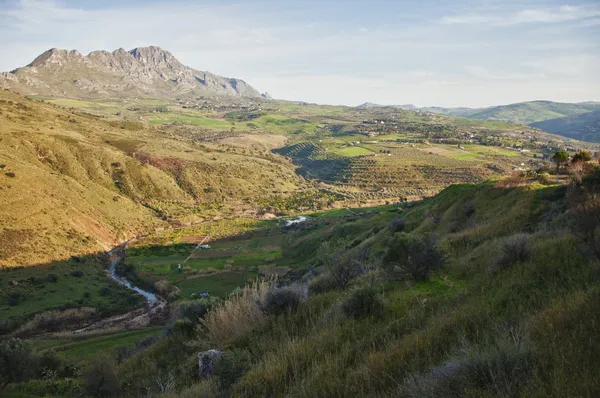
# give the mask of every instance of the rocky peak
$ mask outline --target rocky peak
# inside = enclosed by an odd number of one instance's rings
[[[80,61],[83,57],[81,53],[76,50],[68,50],[53,48],[51,48],[40,55],[31,62],[28,66],[35,67],[42,66],[46,66],[50,64],[63,64],[67,62],[76,60]]]
[[[0,76],[0,88],[11,88],[26,94],[82,98],[125,97],[171,98],[186,95],[190,96],[212,94],[253,97],[261,97],[260,93],[241,79],[228,78],[188,67],[179,62],[172,53],[155,46],[136,48],[129,51],[120,48],[112,52],[101,50],[91,52],[85,56],[75,50],[51,49],[38,56],[30,65]]]
[[[129,52],[134,58],[145,65],[153,68],[174,67],[183,67],[180,63],[171,53],[156,46],[151,46],[147,47],[142,47],[131,50]]]

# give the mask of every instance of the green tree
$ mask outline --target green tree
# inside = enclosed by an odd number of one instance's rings
[[[384,257],[384,267],[390,274],[394,274],[396,267],[409,274],[412,279],[416,281],[423,281],[428,279],[430,272],[439,268],[446,262],[446,255],[438,249],[436,239],[432,236],[428,235],[422,236],[403,232],[395,234],[388,244],[387,252]]]
[[[366,260],[369,252],[365,249],[351,249],[349,244],[345,239],[341,239],[334,242],[328,241],[322,244],[319,250],[318,255],[321,264],[325,266],[338,288],[343,290],[350,282],[350,281],[362,273],[366,268]]]
[[[97,397],[102,396],[110,396],[115,395],[118,391],[119,386],[117,378],[117,368],[116,361],[112,358],[106,355],[101,355],[89,361],[84,371],[83,378],[90,394]]]
[[[0,342],[0,391],[6,387],[10,383],[18,382],[27,380],[34,373],[36,366],[35,367],[36,358],[29,345],[19,339],[14,338]]]
[[[560,168],[561,165],[569,161],[569,156],[567,152],[563,151],[558,151],[553,155],[552,160],[556,165],[557,183],[558,181],[558,176]]]
[[[591,160],[591,156],[589,152],[584,150],[582,150],[575,154],[570,162],[574,164],[580,162],[586,162]]]

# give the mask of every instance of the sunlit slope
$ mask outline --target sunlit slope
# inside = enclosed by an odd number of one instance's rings
[[[53,105],[26,99],[4,90],[0,95],[0,203],[0,265],[7,266],[36,264],[106,248],[121,240],[149,231],[190,212],[203,203],[214,204],[266,197],[273,191],[293,191],[301,181],[294,173],[293,167],[280,159],[259,157],[252,153],[230,153],[210,145],[199,145],[167,135],[156,129],[130,122],[110,122],[91,115],[71,112]]]

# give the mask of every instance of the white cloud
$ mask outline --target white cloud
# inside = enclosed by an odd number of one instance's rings
[[[440,23],[450,25],[482,25],[486,24],[496,26],[503,26],[527,23],[554,23],[600,17],[600,6],[594,5],[570,6],[566,5],[557,8],[535,9],[525,9],[517,12],[501,13],[496,12],[488,14],[470,14],[441,17]]]
[[[0,72],[27,64],[42,52],[52,47],[76,49],[84,53],[98,49],[134,48],[138,46],[157,45],[169,50],[185,64],[195,68],[244,79],[261,91],[266,91],[279,98],[306,100],[315,102],[356,104],[368,101],[384,103],[415,103],[419,105],[464,105],[475,106],[540,98],[590,100],[599,92],[600,78],[590,71],[599,64],[594,55],[598,49],[598,40],[584,34],[586,27],[577,31],[561,29],[561,24],[549,22],[576,18],[580,24],[593,22],[597,6],[569,6],[532,12],[534,6],[515,11],[500,8],[498,16],[484,13],[448,16],[442,19],[443,26],[429,14],[411,14],[410,22],[396,23],[389,10],[379,11],[378,24],[341,18],[323,18],[321,13],[308,13],[302,18],[286,6],[293,0],[262,7],[242,3],[232,6],[186,3],[153,3],[135,7],[89,9],[40,0],[21,0],[16,7],[0,9]],[[512,37],[479,26],[497,26],[511,24]],[[526,21],[546,22],[533,32],[522,31]],[[387,15],[391,23],[383,23]]]

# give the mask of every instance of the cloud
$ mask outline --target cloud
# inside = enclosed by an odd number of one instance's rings
[[[362,13],[351,10],[357,3],[351,2],[342,10],[334,2],[301,2],[297,0],[257,3],[238,2],[234,4],[207,0],[200,5],[196,2],[157,0],[153,2],[122,2],[96,3],[90,9],[91,0],[72,2],[24,0],[9,3],[0,2],[0,72],[27,64],[42,52],[52,47],[76,49],[84,53],[99,49],[133,48],[138,46],[157,45],[172,52],[182,63],[198,69],[244,79],[261,91],[266,91],[279,98],[305,100],[314,102],[356,104],[368,101],[384,103],[414,103],[424,105],[464,105],[475,106],[540,98],[590,100],[599,92],[600,78],[590,71],[598,65],[594,57],[599,47],[592,28],[582,26],[600,19],[597,5],[557,7],[546,9],[526,5],[519,9],[508,9],[503,5],[493,14],[482,11],[461,15],[448,15],[440,21],[440,7],[429,7],[415,1],[414,8],[406,2],[389,2],[387,7],[370,7]],[[558,20],[577,20],[579,29],[566,29]],[[511,30],[480,29],[481,26],[501,26],[512,24]],[[542,24],[534,29],[528,29],[527,21]],[[399,23],[399,15],[411,15]]]
[[[509,13],[470,14],[450,16],[446,16],[440,19],[440,23],[448,25],[482,25],[486,24],[494,26],[504,26],[529,23],[554,23],[587,19],[600,17],[600,7],[596,5],[590,5],[572,6],[566,5],[557,8],[535,9],[526,9],[515,12]]]

